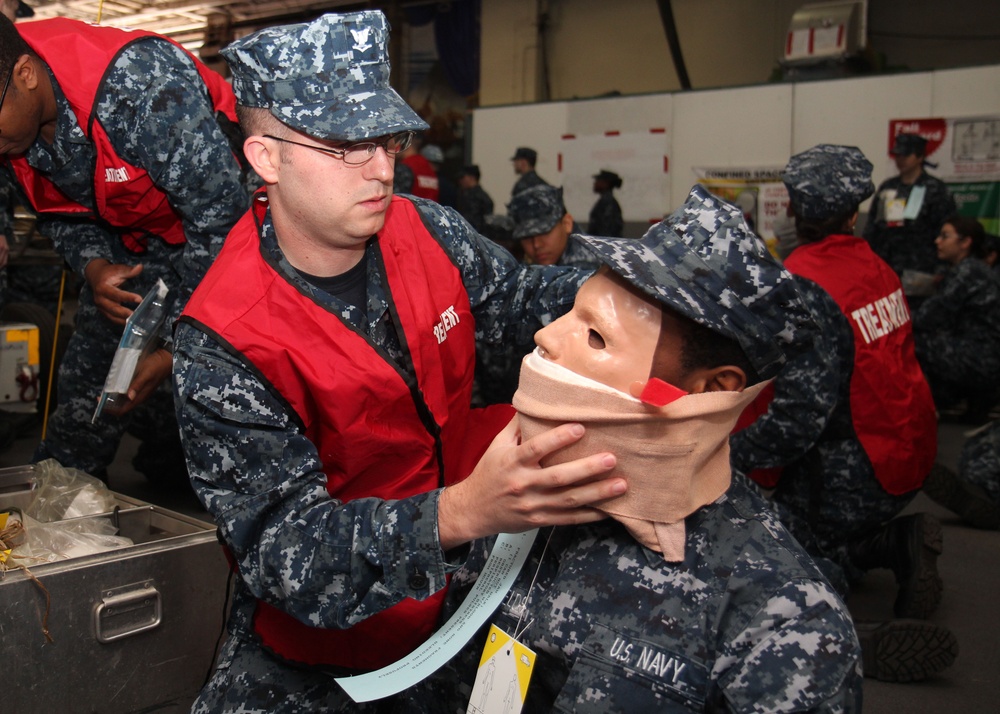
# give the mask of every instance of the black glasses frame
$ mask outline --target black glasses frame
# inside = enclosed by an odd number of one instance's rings
[[[379,147],[383,148],[389,156],[394,156],[408,148],[412,141],[415,132],[405,130],[376,141],[365,141],[352,143],[343,148],[325,147],[296,141],[264,133],[263,136],[279,142],[297,145],[339,158],[350,166],[361,166],[371,161]],[[348,160],[347,154],[363,150],[365,155],[363,160],[359,161]],[[397,148],[393,149],[388,148],[391,142],[397,143]]]
[[[1,112],[12,78],[13,74],[16,64],[11,67],[8,73],[7,77],[3,86],[2,92],[0,92],[0,110]]]

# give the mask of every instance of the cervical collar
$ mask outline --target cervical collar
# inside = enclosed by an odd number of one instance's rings
[[[537,350],[523,359],[518,389],[513,398],[513,406],[518,410],[522,441],[565,422],[583,423],[586,434],[579,440],[542,460],[545,467],[605,451],[615,454],[618,463],[610,475],[624,477],[628,483],[627,493],[600,503],[597,507],[625,525],[636,540],[673,563],[684,559],[685,518],[699,508],[717,500],[730,487],[729,435],[741,412],[767,384],[762,382],[741,392],[720,391],[685,395],[662,407],[653,406],[620,391],[581,376],[540,356]]]

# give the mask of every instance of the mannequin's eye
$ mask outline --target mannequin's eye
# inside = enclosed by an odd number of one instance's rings
[[[603,337],[599,333],[592,329],[588,330],[588,343],[591,348],[596,349],[604,349],[606,345]]]

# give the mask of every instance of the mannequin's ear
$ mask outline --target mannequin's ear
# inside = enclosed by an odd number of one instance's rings
[[[700,370],[694,378],[694,383],[691,389],[692,393],[720,391],[729,391],[740,392],[744,390],[747,385],[747,377],[745,372],[739,367],[732,365],[724,365],[715,368]]]
[[[278,166],[280,162],[280,148],[273,139],[257,135],[251,135],[244,141],[244,152],[248,162],[265,183],[270,184],[278,183]]]

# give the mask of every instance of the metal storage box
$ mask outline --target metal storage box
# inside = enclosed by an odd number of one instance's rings
[[[53,642],[47,643],[43,633],[45,597],[40,587],[20,570],[9,570],[0,582],[0,649],[3,653],[3,690],[0,694],[0,711],[20,714],[94,712],[113,714],[132,712],[187,712],[207,676],[224,622],[228,566],[211,524],[115,493],[117,513],[98,517],[116,517],[120,532],[136,544],[117,550],[28,567],[51,598],[48,626]],[[27,466],[0,469],[0,510],[27,507],[36,486],[33,468]]]

